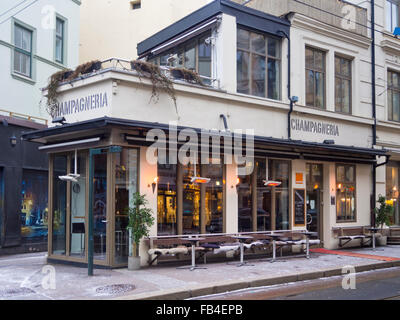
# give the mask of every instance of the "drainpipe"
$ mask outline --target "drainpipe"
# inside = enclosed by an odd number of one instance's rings
[[[375,0],[371,0],[371,37],[372,41],[371,48],[372,80],[372,116],[374,122],[372,128],[372,147],[373,149],[377,142],[376,126],[377,128],[376,109],[376,64],[375,41]],[[376,186],[376,180],[377,166],[378,165],[374,164],[373,169],[373,183],[372,190],[373,188],[372,197],[373,197],[372,202],[372,214],[371,221],[375,228],[376,222],[375,216],[376,202],[376,192],[377,194]]]
[[[291,41],[289,35],[284,31],[279,29],[278,33],[281,33],[288,41],[288,53],[287,57],[288,61],[288,83],[287,87],[288,91],[288,98],[290,102],[290,107],[288,115],[288,138],[290,141],[291,137],[291,115],[293,111],[294,101],[292,98],[291,93]]]

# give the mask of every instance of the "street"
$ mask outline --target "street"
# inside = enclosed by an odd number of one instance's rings
[[[364,272],[356,275],[356,289],[343,290],[342,286],[343,276],[339,276],[328,278],[293,283],[255,289],[255,288],[229,293],[198,298],[197,300],[400,300],[400,267],[387,269]]]

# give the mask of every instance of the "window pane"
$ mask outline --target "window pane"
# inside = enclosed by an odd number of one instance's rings
[[[398,88],[400,88],[400,78],[398,73],[393,72],[392,75],[392,83],[391,83],[393,87]]]
[[[256,96],[265,97],[265,57],[256,55],[252,55],[252,73],[251,71],[252,77],[252,94]]]
[[[247,31],[242,29],[238,29],[237,32],[237,44],[238,48],[250,50],[250,33]]]
[[[315,78],[316,84],[316,96],[315,107],[322,108],[324,108],[324,101],[325,95],[324,97],[325,92],[324,83],[324,76],[322,73],[316,72],[315,74],[316,80]]]
[[[347,59],[341,59],[341,74],[345,76],[350,77],[351,75],[351,61]]]
[[[223,233],[223,164],[218,165],[210,164],[203,166],[203,171],[202,176],[212,179],[209,183],[205,185],[206,191],[205,207],[206,219],[205,224],[207,233]]]
[[[127,263],[129,254],[133,249],[129,240],[129,232],[127,229],[129,221],[129,209],[133,209],[133,199],[137,191],[138,181],[138,150],[124,148],[121,153],[113,153],[115,168],[115,264]]]
[[[14,43],[16,47],[21,48],[22,48],[22,32],[23,32],[21,28],[17,26],[15,26],[14,35]]]
[[[63,176],[67,174],[67,156],[55,156],[53,163],[53,201],[52,224],[52,253],[56,255],[65,255],[66,251],[66,219],[67,197],[67,182],[59,180],[59,176]]]
[[[70,250],[70,255],[84,257],[85,255],[85,234],[86,228],[85,224],[86,210],[86,157],[82,155],[78,155],[78,165],[77,172],[81,175],[78,179],[78,183],[71,183],[71,205],[70,203],[71,211],[71,227]],[[71,160],[71,167],[73,171],[74,169],[75,162],[73,157]]]
[[[56,61],[62,62],[63,58],[63,53],[62,40],[57,38],[56,41]]]
[[[22,37],[22,49],[27,50],[25,51],[31,52],[31,32],[27,31],[28,30],[23,30]]]
[[[267,96],[268,98],[277,100],[280,99],[280,61],[278,60],[273,59],[269,58],[268,61],[268,92]]]
[[[168,235],[177,235],[177,186],[176,182],[177,176],[177,166],[168,164],[158,164],[158,187],[157,214],[158,234],[159,236]]]
[[[314,51],[315,63],[315,68],[320,69],[318,70],[323,70],[324,68],[324,53],[320,51],[316,50]]]
[[[249,232],[253,231],[252,224],[252,204],[251,181],[251,175],[247,175],[245,176],[239,176],[239,182],[237,186],[238,198],[238,232]]]
[[[393,95],[393,120],[396,121],[400,121],[400,93],[398,92],[394,92]]]
[[[239,51],[237,53],[237,91],[240,93],[250,94],[249,79],[249,54],[245,52]]]
[[[392,91],[390,90],[388,90],[388,118],[389,120],[393,120],[393,98]]]
[[[185,52],[185,68],[191,70],[196,70],[196,43],[193,43],[186,47]]]
[[[354,182],[354,169],[356,169],[352,166],[346,166],[345,171],[346,178],[345,181],[348,182]]]
[[[315,72],[306,70],[306,105],[310,106],[314,106],[314,92],[315,88],[314,81],[314,73]]]
[[[191,178],[194,176],[200,176],[199,164],[196,167],[196,174],[194,172],[194,164],[189,164],[183,167],[183,219],[182,223],[183,227],[183,234],[196,234],[200,233],[200,185],[195,183],[191,183]]]
[[[269,38],[268,41],[268,55],[274,57],[280,57],[280,41],[279,41],[275,39]]]
[[[314,66],[314,54],[313,50],[312,50],[308,48],[306,48],[306,53],[305,51],[306,57],[306,68],[313,68]]]
[[[345,180],[345,167],[343,166],[337,166],[337,176],[336,178],[338,183],[344,182]]]
[[[205,37],[199,41],[198,56],[199,54],[198,61],[198,70],[199,74],[204,76],[211,77],[211,46],[206,44],[205,43],[205,39],[209,37]]]
[[[349,113],[350,113],[351,97],[351,82],[347,80],[343,80],[342,82],[343,88],[343,92],[342,90],[343,96],[343,107],[342,112]]]
[[[62,20],[57,18],[56,21],[56,34],[61,37],[63,37],[63,33],[64,23]]]
[[[336,78],[335,81],[335,103],[336,111],[341,112],[342,112],[343,98],[342,84],[342,80],[340,78]]]
[[[391,31],[395,31],[394,30],[398,25],[398,6],[396,4],[392,3],[392,22]]]
[[[392,31],[392,23],[391,2],[387,0],[386,1],[386,18],[385,20],[386,24],[386,28],[388,31]]]
[[[251,51],[260,54],[265,55],[266,48],[266,44],[264,36],[256,33],[251,33]]]
[[[47,190],[48,184],[48,177],[47,172],[36,171],[32,170],[23,170],[22,189],[21,218],[21,235],[23,243],[38,243],[47,244],[48,215],[48,194]]]

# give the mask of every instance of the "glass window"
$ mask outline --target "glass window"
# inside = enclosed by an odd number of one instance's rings
[[[86,225],[85,226],[86,217],[86,156],[82,154],[78,154],[77,165],[77,171],[80,176],[77,183],[70,183],[71,192],[70,201],[71,218],[70,222],[71,224],[70,231],[71,229],[70,244],[70,255],[73,256],[85,257],[85,241]],[[74,171],[75,161],[74,154],[71,158],[71,171]]]
[[[388,95],[388,119],[392,121],[400,121],[400,73],[395,72],[391,71],[388,71],[388,91],[387,89]]]
[[[386,29],[391,32],[393,32],[396,27],[398,27],[399,12],[399,1],[397,0],[386,0],[386,14],[385,18],[386,24]]]
[[[31,78],[32,76],[32,31],[31,31],[16,24],[14,28],[14,72],[18,73]]]
[[[351,113],[351,98],[352,76],[351,67],[352,63],[351,60],[337,56],[335,58],[335,108],[337,112]]]
[[[21,197],[22,202],[21,205],[21,235],[23,243],[47,243],[48,225],[48,173],[44,171],[27,170],[23,170]]]
[[[202,172],[202,176],[209,178],[211,181],[204,185],[205,189],[205,217],[206,233],[223,233],[223,184],[224,186],[223,177],[223,164],[209,164],[207,165],[203,165]]]
[[[128,149],[124,148],[121,153],[114,153],[115,179],[115,264],[127,263],[130,249],[129,234],[127,228],[129,221],[128,208],[133,207],[133,198],[138,189],[138,149]]]
[[[336,200],[337,222],[345,222],[347,221],[352,222],[356,221],[356,167],[353,165],[337,165],[336,170],[336,183],[337,185]]]
[[[52,253],[56,255],[65,255],[66,251],[66,221],[67,199],[67,182],[59,179],[59,176],[63,176],[67,174],[67,155],[55,155],[53,162],[53,202],[52,225]]]
[[[399,182],[400,174],[400,162],[390,162],[386,167],[386,198],[389,204],[393,205],[394,209],[394,214],[392,217],[392,224],[398,226],[400,225],[400,201],[399,190],[400,186]]]
[[[194,165],[190,163],[189,165],[183,166],[183,223],[182,221],[183,229],[183,234],[196,234],[200,233],[200,184],[192,183],[191,178],[195,176],[200,177],[200,166],[196,164],[196,174],[195,172]]]
[[[4,187],[3,172],[3,168],[0,167],[0,228],[1,226],[1,221],[3,221],[4,203]]]
[[[278,100],[280,99],[280,76],[281,72],[280,49],[280,41],[273,38],[269,38],[262,34],[252,32],[239,28],[237,34],[237,92],[257,96]]]
[[[249,232],[253,231],[253,226],[252,209],[253,205],[252,200],[252,174],[240,176],[238,178],[237,190],[238,196],[238,232]]]
[[[158,209],[157,215],[158,231],[158,235],[162,236],[165,235],[177,235],[177,165],[163,164],[158,164]]]
[[[306,84],[306,105],[323,109],[325,108],[325,53],[322,51],[313,48],[307,47],[305,52],[306,60],[306,74],[305,78]]]
[[[60,63],[64,63],[64,38],[65,32],[64,27],[65,29],[65,23],[62,19],[58,18],[56,20],[56,44],[55,53],[56,55],[55,60]]]

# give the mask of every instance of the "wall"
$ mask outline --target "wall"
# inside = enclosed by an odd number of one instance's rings
[[[95,59],[104,60],[111,57],[116,57],[130,60],[137,57],[137,52],[136,48],[137,44],[152,35],[192,12],[212,1],[213,0],[142,0],[140,9],[132,10],[129,0],[120,1],[100,0],[83,0],[81,8],[81,22],[80,59],[81,63]]]

